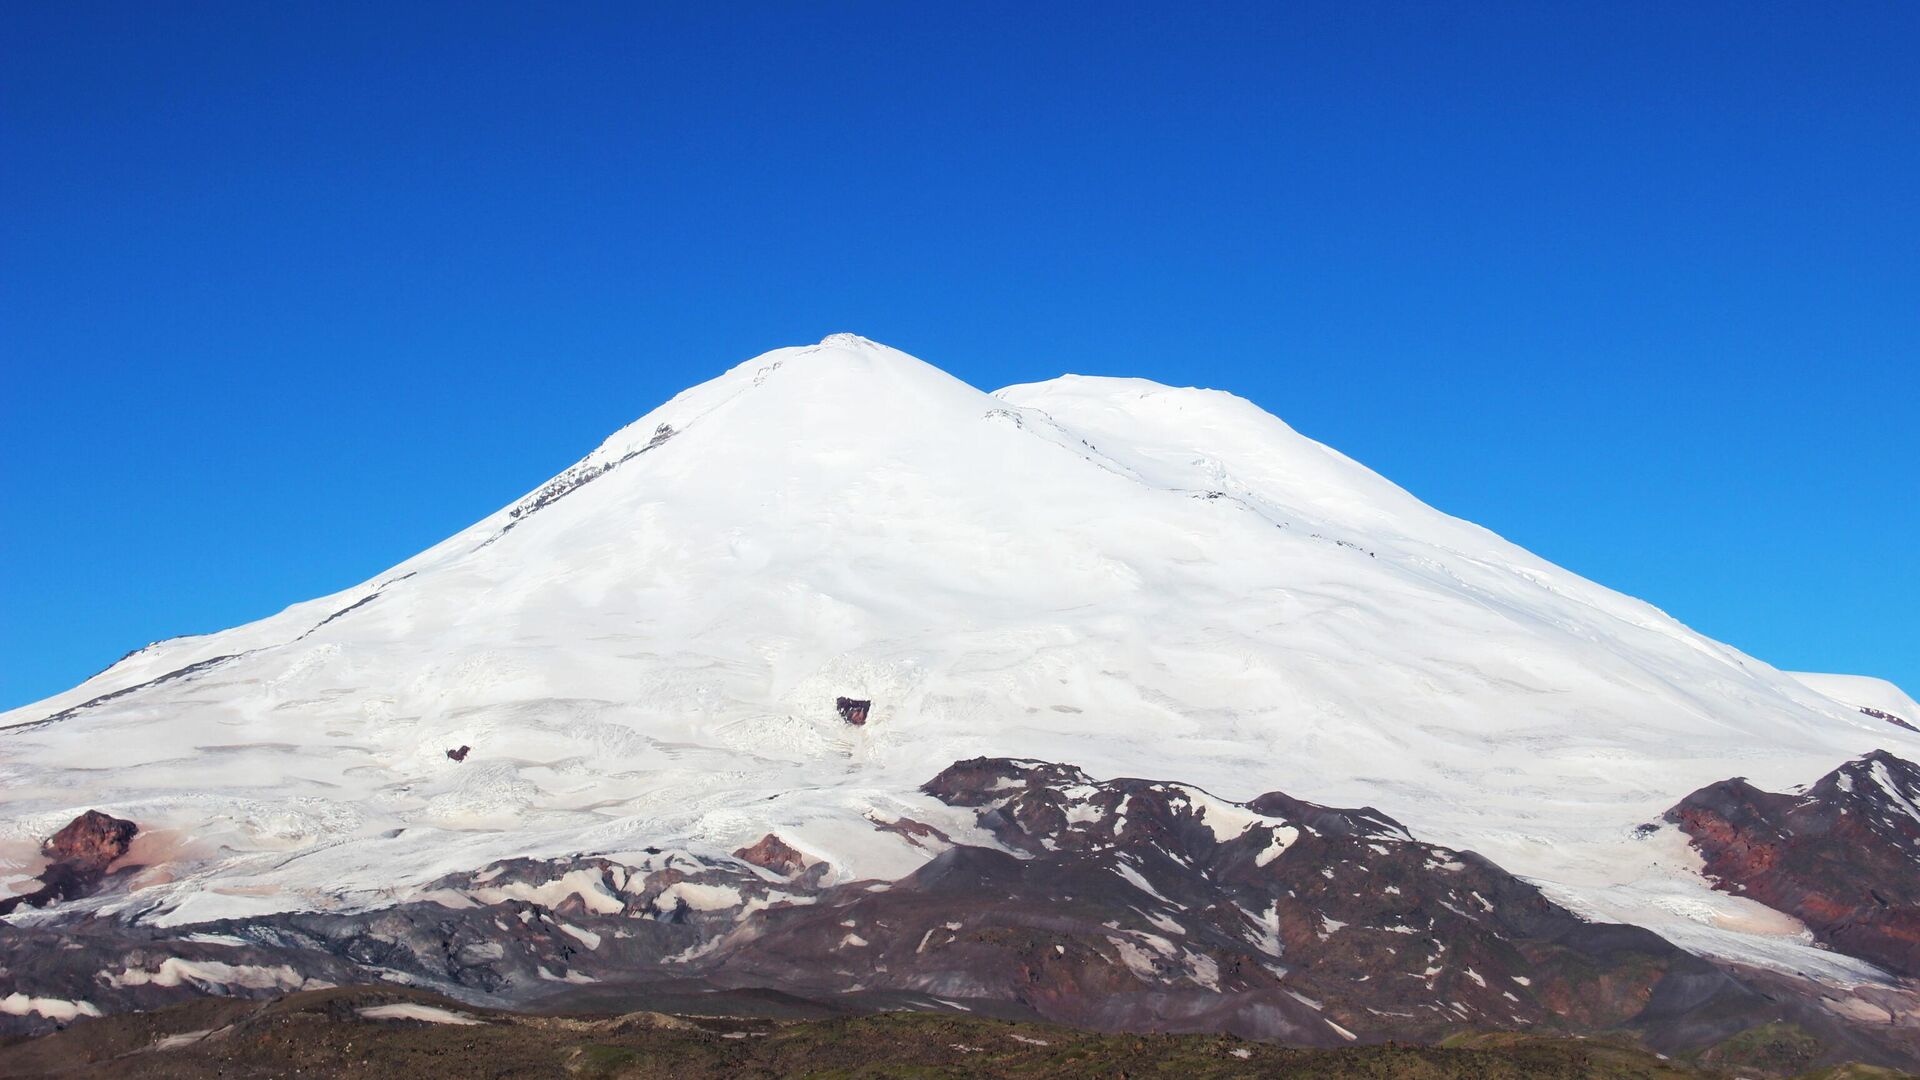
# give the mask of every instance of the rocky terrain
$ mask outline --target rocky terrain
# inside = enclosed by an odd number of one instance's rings
[[[1697,790],[1667,813],[1666,820],[1680,827],[1706,859],[1706,872],[1719,887],[1797,917],[1824,945],[1906,976],[1920,976],[1920,766],[1880,750],[1840,766],[1800,793],[1764,792],[1740,777]]]
[[[1781,1025],[1711,1047],[1683,1061],[1620,1041],[1511,1034],[1462,1035],[1443,1046],[1380,1045],[1321,1050],[1284,1047],[1217,1035],[1109,1035],[1050,1025],[947,1014],[909,1013],[846,1015],[819,1008],[807,1019],[725,1014],[732,1001],[694,1016],[651,1012],[559,1016],[497,1013],[433,995],[383,988],[345,988],[292,994],[268,1001],[213,999],[81,1025],[51,1036],[0,1043],[0,1078],[102,1077],[183,1080],[317,1075],[370,1080],[407,1074],[449,1078],[661,1078],[821,1077],[1282,1078],[1293,1080],[1716,1080],[1803,1077],[1807,1080],[1895,1080],[1902,1073],[1863,1065],[1810,1067],[1805,1034]]]
[[[1378,810],[1327,808],[1276,792],[1239,804],[1178,782],[1094,778],[1067,764],[980,758],[956,763],[927,782],[926,795],[971,815],[986,843],[965,843],[916,819],[874,819],[870,826],[927,848],[926,865],[901,879],[830,883],[830,865],[772,834],[722,860],[661,848],[612,855],[506,860],[438,880],[420,899],[366,912],[281,914],[164,928],[109,916],[0,926],[0,978],[31,991],[0,1002],[0,1029],[31,1035],[96,1016],[162,1008],[206,994],[260,998],[377,981],[443,993],[474,1006],[609,1011],[730,994],[766,994],[846,1011],[905,1009],[1060,1023],[1097,1031],[1211,1033],[1311,1047],[1440,1042],[1471,1032],[1616,1033],[1669,1054],[1699,1053],[1746,1032],[1788,1023],[1806,1042],[1808,1063],[1920,1061],[1920,1034],[1899,991],[1831,999],[1813,982],[1706,961],[1641,928],[1585,921],[1480,855],[1423,842]],[[56,844],[118,830],[85,817]],[[1876,757],[1834,775],[1876,777],[1890,766]],[[1807,800],[1841,790],[1831,776]]]
[[[467,1008],[690,1012],[715,999],[844,1012],[902,1009],[1106,1031],[1227,1036],[1337,1051],[1505,1032],[1618,1036],[1674,1057],[1751,1043],[1798,1065],[1918,1062],[1910,825],[1920,708],[1898,687],[1866,676],[1783,672],[1438,509],[1230,393],[1071,375],[987,394],[903,353],[850,334],[750,359],[650,411],[524,497],[366,581],[241,626],[142,646],[74,688],[0,716],[0,1033],[32,1037],[213,997],[261,1001],[363,984],[439,993]],[[1853,760],[1807,793],[1766,795]]]
[[[135,823],[90,810],[71,822],[44,842],[41,851],[47,862],[37,875],[38,889],[0,899],[0,916],[7,915],[20,906],[39,908],[61,901],[79,900],[98,890],[110,866],[126,854],[138,829]]]

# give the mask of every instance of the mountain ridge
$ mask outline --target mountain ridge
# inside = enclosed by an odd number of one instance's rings
[[[847,877],[902,878],[925,856],[870,820],[914,817],[961,836],[972,824],[924,804],[917,785],[947,763],[986,754],[1075,762],[1100,775],[1171,775],[1233,798],[1275,789],[1330,805],[1376,805],[1440,842],[1481,851],[1586,915],[1652,923],[1687,946],[1825,964],[1783,931],[1755,936],[1741,899],[1713,893],[1682,854],[1631,835],[1690,789],[1739,772],[1783,784],[1909,736],[1455,517],[1228,393],[1079,375],[984,393],[897,349],[841,335],[747,359],[629,423],[548,483],[369,581],[228,631],[152,645],[70,692],[0,715],[10,761],[0,859],[17,877],[33,863],[26,847],[87,806],[134,819],[180,880],[139,889],[155,920],[359,905],[507,855],[602,850],[668,838],[723,853],[775,832]],[[838,696],[873,701],[866,727],[851,730],[833,708]]]

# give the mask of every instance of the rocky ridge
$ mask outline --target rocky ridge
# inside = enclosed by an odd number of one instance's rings
[[[1715,1043],[1756,1025],[1791,1019],[1848,1059],[1920,1061],[1911,1026],[1864,1034],[1857,1018],[1817,1004],[1813,988],[1704,961],[1637,927],[1586,922],[1480,855],[1423,842],[1378,810],[1323,807],[1276,792],[1239,804],[1179,782],[1094,778],[1067,764],[985,757],[955,763],[924,785],[929,796],[972,813],[994,845],[958,843],[940,829],[905,818],[871,823],[927,847],[931,860],[901,880],[829,883],[826,864],[772,834],[725,860],[670,849],[506,861],[443,878],[415,900],[372,911],[291,913],[167,928],[55,909],[23,925],[0,924],[0,975],[22,990],[22,1007],[0,1013],[0,1031],[47,1031],[79,1016],[157,1008],[207,993],[259,997],[370,982],[432,990],[478,1005],[521,1008],[630,1007],[634,998],[657,993],[772,992],[856,1008],[906,1008],[1045,1020],[1099,1030],[1212,1032],[1314,1047],[1441,1039],[1464,1031],[1629,1032],[1669,1052]]]
[[[1770,793],[1738,777],[1699,789],[1675,806],[1664,818],[1684,831],[1706,860],[1706,871],[1720,889],[1742,895],[1798,918],[1824,945],[1906,976],[1920,976],[1920,766],[1884,751],[1876,751],[1838,767],[1801,793]]]

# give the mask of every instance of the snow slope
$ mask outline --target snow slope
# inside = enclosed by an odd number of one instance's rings
[[[1797,929],[1750,903],[1707,890],[1685,845],[1632,833],[1696,787],[1735,774],[1784,788],[1877,746],[1912,755],[1920,739],[1432,507],[1236,396],[1128,379],[1069,377],[985,394],[906,354],[845,334],[816,345],[775,350],[687,391],[620,431],[549,485],[366,583],[230,631],[150,645],[73,690],[0,717],[0,885],[36,867],[32,843],[89,806],[143,823],[137,855],[158,865],[123,904],[162,924],[288,909],[381,905],[442,873],[517,854],[620,853],[654,843],[722,853],[772,830],[847,877],[898,877],[926,855],[871,822],[906,815],[972,836],[971,821],[916,790],[959,758],[996,754],[1074,763],[1094,775],[1178,779],[1239,801],[1274,788],[1324,804],[1377,806],[1431,841],[1478,850],[1585,912],[1655,925],[1684,945],[1792,965],[1846,964],[1801,946]],[[834,713],[837,694],[874,700],[868,726],[850,729]]]
[[[1800,672],[1788,672],[1793,678],[1838,702],[1857,708],[1869,708],[1920,727],[1920,704],[1891,682],[1870,676]]]

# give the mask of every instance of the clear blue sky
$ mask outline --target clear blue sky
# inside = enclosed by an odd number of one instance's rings
[[[908,349],[986,389],[1076,370],[1235,390],[1426,498],[1781,666],[1881,674],[1920,689],[1920,4],[1552,4],[952,5],[554,5],[14,4],[0,36],[0,706],[62,690],[148,639],[223,628],[366,578],[517,497],[683,386],[765,349],[850,330]]]

